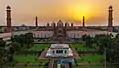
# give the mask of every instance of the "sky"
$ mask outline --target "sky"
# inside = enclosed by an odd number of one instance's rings
[[[107,25],[108,21],[108,8],[111,4],[113,7],[114,12],[113,10],[114,16],[113,14],[114,20],[114,25],[119,25],[119,1],[117,0],[0,0],[0,25],[6,25],[6,6],[9,5],[11,6],[12,10],[12,25],[18,25],[18,26],[23,24],[28,25],[35,25],[35,16],[39,17],[38,18],[38,24],[41,25],[46,25],[47,22],[52,23],[53,21],[57,22],[59,20],[63,20],[65,22],[67,21],[71,23],[71,22],[76,24],[74,25],[82,25],[82,19],[84,15],[86,20],[86,25],[90,25],[95,26],[95,25],[100,26]]]

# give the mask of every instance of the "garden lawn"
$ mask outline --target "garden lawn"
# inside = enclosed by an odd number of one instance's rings
[[[87,44],[87,46],[83,44],[77,43],[78,44],[74,43],[76,44],[70,44],[71,47],[73,47],[78,51],[94,51],[97,50],[93,47],[89,47]]]
[[[15,66],[12,68],[47,68],[47,66]]]
[[[72,66],[72,68],[104,68],[101,66]]]
[[[40,62],[45,63],[49,62],[49,60],[47,59],[38,59],[37,62],[42,63]]]
[[[42,59],[38,59],[37,55],[26,55],[28,56],[22,55],[14,55],[13,59],[14,57],[14,61],[21,62],[35,62],[33,63],[38,62],[46,63],[50,61],[46,59],[40,60]]]
[[[90,61],[90,62],[94,62],[99,63],[103,60],[103,56],[102,55],[94,54],[95,55],[91,54],[83,54],[85,55],[81,55],[80,58],[81,59],[76,59],[76,62],[79,63],[86,63]]]
[[[46,48],[50,46],[50,44],[35,44],[29,49],[27,50],[30,51],[41,51]]]
[[[21,62],[36,62],[35,58],[36,60],[38,57],[34,55],[26,55],[28,56],[22,55],[14,55],[14,61]]]

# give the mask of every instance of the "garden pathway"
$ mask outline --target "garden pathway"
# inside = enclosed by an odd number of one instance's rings
[[[45,58],[46,56],[46,55],[48,48],[45,48],[44,52],[43,50],[40,56],[39,55],[39,59],[45,59],[47,58]]]
[[[48,66],[48,68],[53,68],[54,63],[54,59],[52,58],[51,57],[50,62]]]
[[[70,68],[69,64],[65,64],[65,68]]]
[[[79,55],[77,51],[72,47],[71,48],[71,49],[73,52],[74,57],[79,57]]]

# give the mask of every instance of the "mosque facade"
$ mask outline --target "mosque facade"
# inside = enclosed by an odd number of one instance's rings
[[[12,31],[13,26],[12,28],[11,18],[12,14],[11,13],[11,7],[9,6],[8,5],[6,9],[7,15],[7,19],[6,17],[7,25],[7,32],[9,33],[13,33],[10,35],[17,35],[25,33],[31,32],[33,33],[34,41],[37,42],[40,40],[38,39],[45,38],[46,38],[50,40],[57,41],[55,40],[62,41],[66,41],[70,40],[70,42],[72,38],[81,38],[83,34],[84,36],[85,34],[87,35],[94,36],[98,34],[109,34],[111,33],[115,35],[117,34],[113,32],[113,10],[112,6],[109,6],[108,11],[109,15],[108,19],[108,23],[107,30],[103,31],[102,30],[92,29],[86,28],[85,23],[85,17],[83,17],[82,26],[74,26],[74,24],[72,23],[64,22],[61,20],[60,20],[57,22],[47,23],[46,26],[40,27],[38,24],[38,17],[35,18],[35,25],[36,29],[31,31],[20,31],[16,32]]]

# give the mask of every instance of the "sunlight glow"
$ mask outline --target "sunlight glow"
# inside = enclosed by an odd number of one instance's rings
[[[91,12],[91,8],[88,6],[80,6],[82,7],[78,6],[80,7],[74,7],[74,17],[77,19],[82,19],[83,16],[86,16],[88,18],[89,17]]]
[[[75,5],[71,8],[73,9],[70,9],[70,13],[71,17],[75,20],[82,20],[83,16],[87,17],[85,18],[87,19],[91,17],[92,15],[93,17],[94,9],[93,11],[94,7],[93,6],[86,4],[81,4],[83,5],[79,4],[81,5]]]

